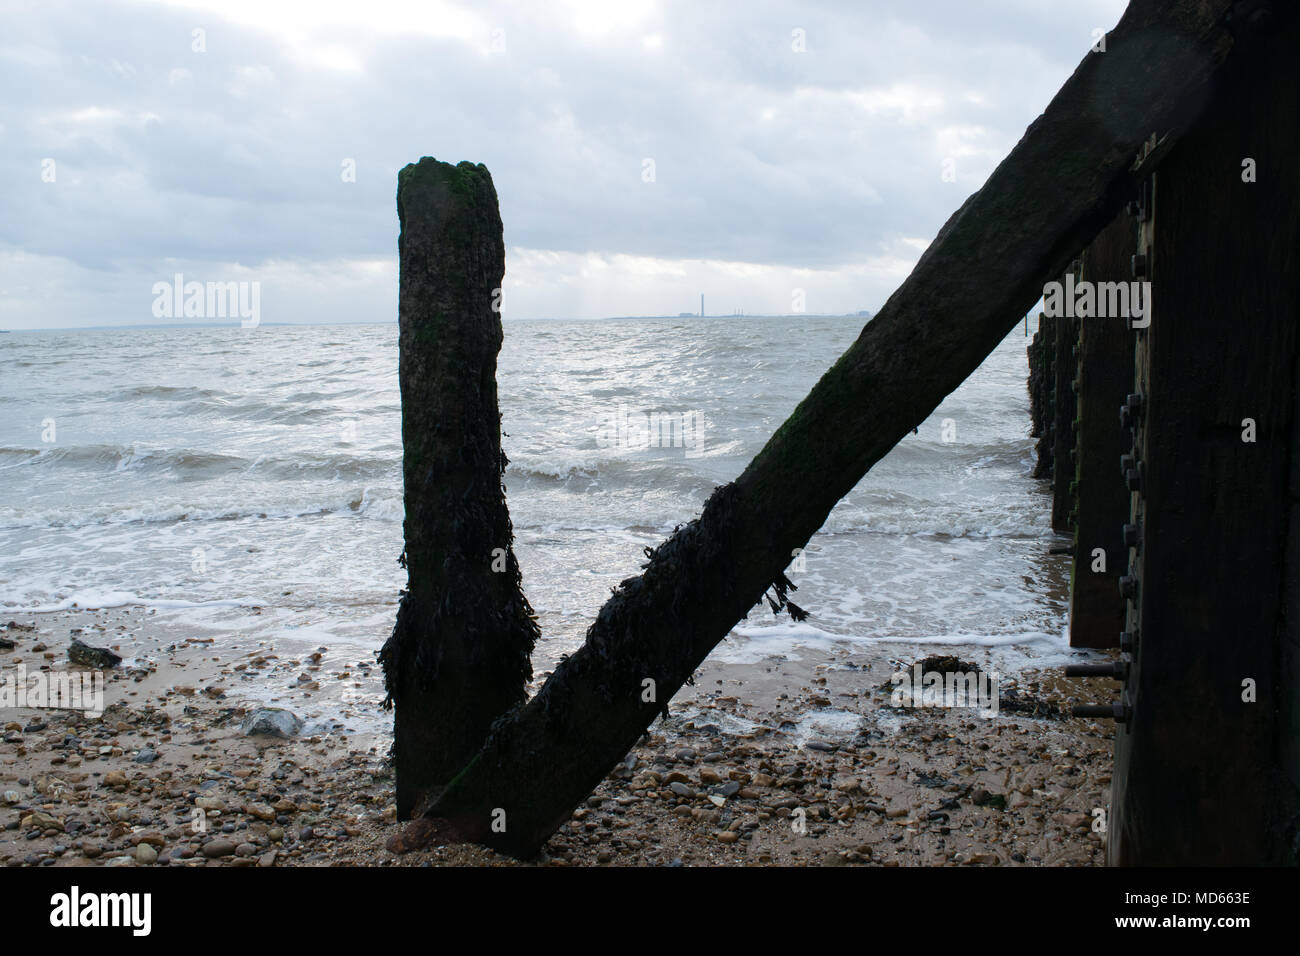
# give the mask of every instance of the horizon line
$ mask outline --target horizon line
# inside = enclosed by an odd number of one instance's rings
[[[621,315],[580,318],[562,316],[502,317],[502,322],[561,321],[582,322],[635,320],[738,319],[761,318],[873,318],[876,313],[868,309],[855,312],[833,313],[761,313],[702,315],[695,313],[671,315],[667,314]],[[95,325],[0,329],[0,334],[27,332],[96,331],[120,329],[136,330],[198,328],[242,328],[239,319],[226,322],[202,322],[127,323]],[[319,327],[377,325],[396,325],[398,319],[318,322],[259,322],[257,327]]]

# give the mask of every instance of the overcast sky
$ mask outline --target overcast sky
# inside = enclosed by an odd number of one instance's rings
[[[486,163],[498,190],[508,252],[503,309],[506,318],[671,314],[697,310],[703,292],[708,313],[799,311],[834,313],[879,308],[950,213],[984,180],[1087,52],[1095,30],[1114,27],[1124,0],[882,0],[836,3],[580,0],[496,4],[403,0],[147,0],[83,3],[5,1],[0,24],[0,329],[153,323],[154,285],[181,272],[187,281],[258,281],[262,322],[391,321],[396,317],[396,172],[421,156]]]

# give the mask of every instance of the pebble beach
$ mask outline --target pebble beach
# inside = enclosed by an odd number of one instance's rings
[[[891,676],[925,657],[915,645],[831,646],[810,651],[710,657],[643,739],[531,861],[517,861],[476,846],[445,846],[394,856],[384,845],[397,831],[381,678],[374,659],[337,656],[327,647],[283,659],[264,647],[214,646],[210,638],[188,637],[139,607],[29,615],[0,629],[0,673],[66,669],[72,640],[111,650],[124,661],[107,672],[102,716],[40,708],[5,709],[0,740],[0,864],[8,866],[332,866],[491,865],[1074,866],[1102,864],[1112,745],[1110,728],[1068,716],[1069,704],[1087,699],[1088,689],[1053,670],[1026,670],[1002,681],[996,717],[961,708],[898,707]],[[930,655],[925,667],[980,666],[980,662]]]

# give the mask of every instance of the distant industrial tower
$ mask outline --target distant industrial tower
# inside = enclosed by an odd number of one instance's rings
[[[700,318],[704,317],[704,297],[702,293],[701,294]]]

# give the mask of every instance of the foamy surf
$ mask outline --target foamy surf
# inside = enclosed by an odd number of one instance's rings
[[[135,606],[181,615],[219,635],[241,633],[274,643],[307,635],[376,648],[403,583],[400,414],[395,326],[337,328],[183,329],[98,332],[91,350],[80,333],[27,333],[6,338],[0,398],[11,412],[0,423],[0,604],[11,614]],[[716,484],[734,479],[860,329],[856,319],[813,318],[727,321],[508,322],[498,374],[508,468],[505,478],[525,587],[544,627],[538,671],[576,648],[612,587],[641,570],[645,552],[696,515]],[[1046,558],[1052,541],[1044,487],[1031,480],[1024,342],[1013,333],[988,361],[842,501],[788,572],[812,617],[807,625],[782,627],[758,607],[715,652],[721,655],[821,655],[842,646],[948,647],[1052,661],[1065,613],[1063,561]],[[644,422],[691,430],[692,447],[623,445],[608,422]]]

